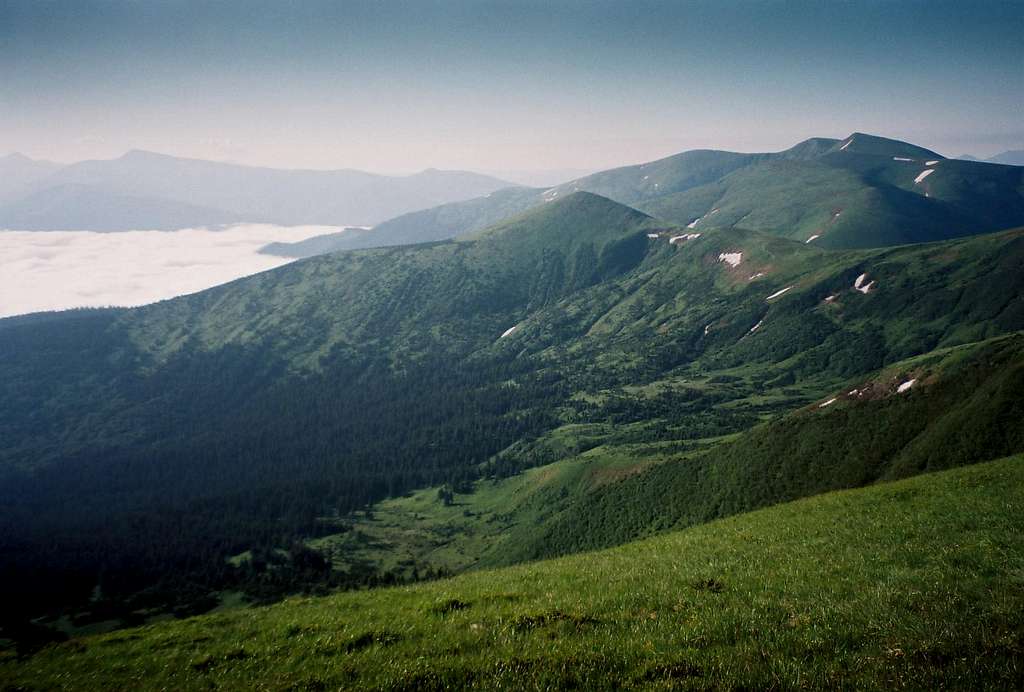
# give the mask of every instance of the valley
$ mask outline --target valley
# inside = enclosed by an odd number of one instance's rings
[[[787,2],[266,0],[261,1],[2,0],[0,13],[0,383],[0,692],[99,691],[420,692],[466,690],[839,690],[976,691],[1024,689],[1024,57],[1021,0]]]
[[[917,242],[858,241],[832,250],[795,232],[740,227],[722,200],[697,221],[660,218],[591,192],[571,191],[454,238],[319,254],[199,292],[139,307],[32,314],[0,320],[0,548],[7,557],[0,576],[14,606],[5,616],[6,674],[42,676],[64,641],[115,641],[124,627],[160,632],[253,616],[265,624],[314,597],[397,609],[401,592],[445,603],[477,604],[480,596],[433,596],[465,583],[588,561],[604,550],[642,550],[737,522],[766,527],[758,512],[785,512],[793,501],[829,504],[832,492],[861,488],[868,499],[906,478],[927,485],[936,473],[1007,457],[992,467],[1011,475],[1023,450],[1024,314],[1024,229],[955,236],[936,226]],[[610,585],[615,598],[593,614],[567,605],[512,599],[493,617],[543,632],[571,648],[524,664],[534,684],[654,684],[678,674],[659,651],[679,643],[665,632],[652,635],[654,658],[622,660],[609,653],[628,628],[619,609],[632,597]],[[475,653],[413,673],[377,667],[375,653],[402,651],[420,637],[372,619],[340,644],[347,662],[324,679],[371,686],[473,684],[502,673]],[[217,648],[236,634],[211,634],[197,650],[173,646],[185,688],[256,665],[277,669],[249,647]],[[680,664],[743,685],[790,672],[727,663],[747,646],[738,640]],[[812,674],[817,683],[862,666],[865,686],[883,687],[895,672],[861,665],[879,645],[863,645],[862,653],[836,652]],[[1015,639],[988,649],[992,622],[964,626],[966,646],[1010,657]],[[952,669],[925,656],[905,674],[949,676]],[[871,139],[889,150],[849,154],[891,160],[918,151]],[[714,595],[736,575],[690,578]],[[512,624],[497,647],[534,644]],[[576,638],[589,651],[605,651],[591,668],[574,648]],[[843,153],[841,141],[815,141],[810,150]],[[845,636],[867,642],[868,622],[857,621]],[[977,680],[1006,680],[995,666],[974,671]],[[778,633],[776,657],[800,644]],[[446,622],[464,607],[443,606],[433,616]],[[851,214],[859,233],[882,227]],[[611,567],[595,581],[628,579]],[[347,230],[355,238],[393,227],[387,221],[372,231]],[[655,558],[652,573],[681,566]]]

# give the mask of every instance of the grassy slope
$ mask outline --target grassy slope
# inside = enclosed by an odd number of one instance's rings
[[[370,515],[356,517],[354,531],[312,541],[343,567],[362,560],[408,571],[440,568],[456,571],[615,545],[642,537],[817,493],[981,461],[1024,450],[1024,434],[1017,422],[1024,418],[1020,392],[1024,385],[1024,333],[938,351],[895,364],[867,378],[859,378],[788,415],[776,416],[742,434],[709,439],[640,444],[624,442],[659,421],[653,420],[621,425],[566,425],[515,452],[560,459],[508,479],[478,481],[472,493],[458,494],[450,507],[439,501],[437,487],[378,503]],[[723,403],[725,408],[754,404],[756,394]],[[897,393],[896,386],[914,377],[917,381],[909,392]],[[835,396],[837,401],[822,409],[818,404]]]
[[[10,655],[0,662],[0,680],[23,689],[191,689],[260,687],[266,689],[439,689],[453,686],[546,689],[553,687],[818,688],[882,689],[1011,688],[1024,684],[1024,541],[1020,513],[1024,498],[1024,457],[1017,457],[860,490],[827,494],[609,550],[410,587],[289,601],[266,608],[199,617],[67,642],[20,661]]]
[[[747,166],[710,184],[637,204],[638,208],[666,220],[686,224],[699,217],[698,226],[739,226],[804,241],[818,235],[812,242],[827,248],[861,248],[940,240],[1013,226],[1024,217],[1021,171],[1009,166],[996,167],[937,158],[933,173],[920,183],[913,181],[926,168],[924,160],[896,161],[892,155],[862,154],[852,149],[833,152],[811,161],[770,160]]]
[[[823,408],[818,403],[771,421],[704,451],[679,457],[611,484],[577,495],[532,532],[520,532],[504,546],[499,561],[509,562],[610,546],[667,529],[697,524],[745,511],[830,490],[863,486],[881,479],[890,479],[972,463],[1024,450],[1024,432],[1019,424],[1024,412],[1020,391],[1024,386],[1024,336],[1017,335],[900,363],[865,381],[860,380],[822,398],[821,404],[835,397],[837,401]],[[896,386],[916,377],[913,389],[899,394]]]

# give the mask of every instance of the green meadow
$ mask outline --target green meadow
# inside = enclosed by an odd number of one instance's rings
[[[610,549],[411,586],[346,593],[320,598],[293,598],[272,606],[213,614],[67,641],[22,659],[9,652],[0,664],[0,678],[8,689],[125,689],[410,690],[461,688],[549,689],[553,688],[744,689],[1011,689],[1024,684],[1024,534],[1020,519],[1024,503],[1024,455],[866,488],[825,494]]]

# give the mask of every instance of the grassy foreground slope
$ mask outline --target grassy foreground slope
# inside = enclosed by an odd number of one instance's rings
[[[210,615],[62,643],[19,661],[12,654],[0,662],[0,681],[24,689],[323,689],[562,688],[671,687],[694,688],[1007,689],[1024,685],[1024,521],[1024,457],[1016,457],[863,489],[822,495],[609,550],[410,587],[345,594],[319,599],[295,599],[267,608]]]

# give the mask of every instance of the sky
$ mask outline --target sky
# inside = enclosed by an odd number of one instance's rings
[[[855,130],[907,140],[949,155],[987,155],[1024,146],[1024,3],[949,0],[775,2],[727,0],[682,2],[527,1],[303,2],[144,0],[1,0],[0,5],[0,155],[12,152],[63,162],[118,156],[132,148],[184,156],[291,168],[350,168],[401,174],[429,167],[486,170],[598,169],[643,161],[694,148],[777,151],[811,136],[843,137]]]

